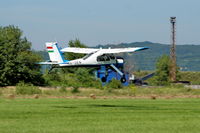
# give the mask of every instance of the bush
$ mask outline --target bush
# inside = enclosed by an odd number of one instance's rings
[[[132,84],[128,86],[130,90],[133,95],[136,95],[137,89],[138,88],[134,85]]]
[[[79,82],[79,87],[93,87],[94,84],[90,81],[94,81],[95,80],[93,76],[93,75],[90,74],[90,69],[84,68],[78,68],[76,72],[75,71],[75,76],[77,80],[78,84]]]
[[[120,81],[115,79],[112,79],[111,82],[108,83],[105,87],[110,90],[111,89],[121,89],[123,87]]]
[[[101,83],[100,79],[96,79],[91,82],[91,84],[92,82],[91,87],[93,87],[97,89],[103,89],[102,82]]]
[[[170,65],[170,60],[169,56],[165,55],[162,56],[157,60],[156,65],[156,72],[154,77],[149,80],[150,82],[151,83],[149,84],[162,86],[169,85],[170,81],[169,79]]]
[[[79,87],[78,86],[74,86],[71,91],[73,93],[78,93],[79,91]]]
[[[43,77],[45,79],[46,85],[55,86],[55,87],[57,86],[74,87],[72,86],[85,87],[89,87],[102,89],[102,85],[100,81],[100,80],[95,79],[92,72],[93,72],[93,69],[82,68],[78,68],[74,69],[74,71],[70,72],[70,70],[73,70],[73,69],[69,68],[71,69],[55,69],[49,74],[44,74]],[[68,73],[64,72],[66,71],[69,71]]]
[[[42,92],[39,88],[31,84],[26,84],[22,82],[20,83],[18,83],[16,87],[16,94],[28,95],[37,94],[41,94]]]
[[[71,73],[67,73],[69,74],[60,74],[61,80],[60,84],[63,86],[70,87],[71,87],[75,84],[76,85],[80,83],[78,82],[76,77],[75,74]]]
[[[43,76],[44,80],[45,80],[45,84],[48,85],[52,86],[56,86],[60,84],[61,80],[60,74],[57,72],[60,70],[56,69],[54,70],[50,73],[46,72]]]
[[[67,91],[65,86],[61,86],[59,90],[59,92],[64,93],[68,92]]]

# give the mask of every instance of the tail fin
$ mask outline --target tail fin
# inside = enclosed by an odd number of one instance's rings
[[[47,41],[46,46],[50,59],[50,61],[52,62],[63,63],[68,61],[66,60],[64,60],[64,58],[58,47],[56,42],[48,42]]]

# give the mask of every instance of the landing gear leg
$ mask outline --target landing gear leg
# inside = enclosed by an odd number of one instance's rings
[[[121,81],[123,83],[127,82],[126,81],[126,78],[124,74],[124,73],[121,72],[115,65],[111,64],[110,66],[118,73],[120,74],[121,78],[120,82]]]

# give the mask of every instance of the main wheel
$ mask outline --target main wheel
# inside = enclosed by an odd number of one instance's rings
[[[106,82],[107,80],[107,78],[106,77],[102,77],[101,80],[102,82]]]
[[[125,83],[126,82],[126,78],[124,77],[122,77],[121,80],[122,83]]]

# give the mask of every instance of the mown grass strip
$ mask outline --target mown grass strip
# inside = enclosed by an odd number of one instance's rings
[[[90,99],[13,99],[15,100],[0,99],[0,133],[7,133],[13,132],[18,133],[42,133],[46,132],[51,133],[59,133],[63,132],[78,133],[125,133],[148,133],[152,132],[169,133],[199,132],[200,128],[200,121],[199,117],[200,113],[200,99],[176,99],[164,100],[160,99],[155,100],[133,99],[98,99],[94,100]]]

